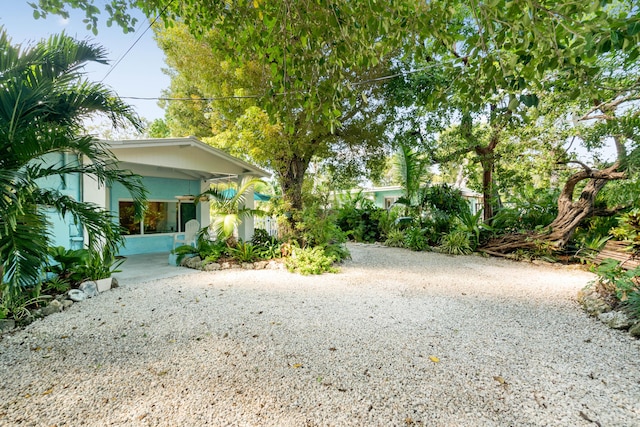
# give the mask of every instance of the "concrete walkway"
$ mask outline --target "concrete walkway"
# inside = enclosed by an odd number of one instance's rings
[[[114,274],[120,284],[128,284],[142,282],[170,277],[198,273],[198,270],[175,266],[168,263],[169,252],[156,253],[135,255],[127,256],[125,261],[119,268],[120,272]]]

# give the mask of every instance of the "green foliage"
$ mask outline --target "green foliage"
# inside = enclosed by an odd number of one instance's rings
[[[439,248],[440,252],[453,255],[467,255],[472,253],[473,251],[468,233],[461,230],[455,230],[442,236]]]
[[[100,251],[93,249],[89,249],[89,257],[86,261],[85,265],[81,267],[81,273],[85,275],[85,277],[93,280],[97,280],[111,277],[112,274],[119,271],[118,268],[126,260],[116,258],[111,247],[105,244]]]
[[[481,242],[481,234],[492,231],[494,229],[482,222],[482,213],[480,210],[475,214],[471,214],[470,210],[463,210],[457,214],[457,217],[460,221],[456,228],[470,236],[469,240],[471,250],[475,250]]]
[[[402,230],[394,229],[387,233],[387,238],[384,243],[386,246],[395,247],[405,247],[406,243],[405,242],[405,232]]]
[[[49,293],[62,294],[66,293],[71,288],[71,284],[66,280],[64,280],[59,277],[54,277],[49,279],[43,283],[43,292]]]
[[[259,246],[267,246],[272,245],[278,243],[277,238],[272,236],[264,229],[255,229],[251,241],[254,245]]]
[[[297,247],[293,248],[292,255],[285,260],[285,267],[291,272],[295,272],[303,275],[320,274],[327,272],[331,272],[334,273],[338,271],[333,265],[335,261],[334,256],[327,256],[324,249],[320,246],[316,247],[301,248]]]
[[[90,252],[86,249],[81,249],[75,250],[67,249],[62,246],[48,248],[52,260],[46,268],[46,271],[54,274],[60,280],[75,283],[82,281],[85,277],[82,266],[86,265],[90,257]]]
[[[404,232],[404,247],[414,251],[427,251],[431,249],[427,235],[427,230],[417,227],[413,226],[408,228]]]
[[[622,214],[619,220],[619,226],[611,230],[611,233],[616,239],[630,242],[630,251],[637,255],[640,254],[640,209],[633,209],[632,211]]]
[[[238,188],[231,197],[221,189],[217,188],[211,188],[197,196],[196,199],[206,196],[210,197],[210,203],[213,220],[211,228],[219,239],[226,240],[233,236],[234,231],[246,218],[250,218],[255,216],[264,215],[265,212],[259,209],[248,208],[244,206],[248,195],[261,180],[247,177],[243,179]]]
[[[461,191],[447,184],[442,184],[438,185],[433,185],[422,188],[419,195],[420,200],[419,205],[425,210],[436,210],[449,215],[455,215],[469,211],[469,207],[468,203],[462,196]]]
[[[595,281],[598,289],[604,293],[615,297],[619,303],[627,307],[634,317],[640,318],[640,266],[630,270],[626,270],[621,267],[619,261],[611,259],[606,259],[594,270],[598,277]]]
[[[261,257],[261,252],[259,247],[249,242],[238,242],[235,247],[228,248],[228,252],[230,256],[240,262],[245,263],[250,263],[255,261]]]
[[[541,189],[528,186],[522,189],[520,194],[515,195],[505,203],[505,206],[497,212],[492,222],[492,226],[497,234],[537,230],[551,223],[557,214],[557,200],[559,191],[552,189]]]
[[[300,246],[305,247],[325,247],[335,244],[341,244],[347,241],[347,235],[339,228],[336,222],[335,214],[320,207],[317,203],[307,204],[296,223],[296,229],[299,240]]]
[[[381,240],[381,219],[387,217],[386,210],[376,207],[373,202],[367,199],[361,194],[353,198],[344,198],[335,213],[337,226],[350,238],[358,242],[365,242],[372,243]]]
[[[139,121],[132,109],[103,84],[87,82],[82,72],[84,66],[90,62],[106,63],[106,50],[86,41],[77,41],[65,35],[56,35],[25,48],[13,45],[5,32],[0,29],[0,49],[3,53],[0,63],[0,86],[3,90],[0,100],[0,273],[2,298],[21,298],[20,294],[41,280],[43,268],[49,259],[50,225],[46,210],[57,212],[84,227],[93,249],[98,249],[101,240],[114,249],[123,242],[119,227],[108,212],[96,205],[80,202],[58,190],[61,186],[40,187],[41,182],[64,183],[70,174],[91,174],[100,186],[104,186],[119,182],[130,192],[140,215],[144,205],[145,192],[140,179],[129,172],[119,169],[117,161],[104,145],[83,132],[84,119],[95,114],[106,114],[115,126],[128,122],[138,126]],[[84,157],[89,161],[78,161]]]
[[[585,236],[579,240],[580,246],[578,250],[574,256],[579,259],[581,263],[585,264],[593,262],[596,258],[598,254],[606,244],[606,242],[610,240],[611,236],[594,235],[590,236]]]

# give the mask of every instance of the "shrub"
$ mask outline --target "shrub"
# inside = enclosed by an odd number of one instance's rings
[[[429,241],[424,230],[418,227],[409,227],[405,232],[405,247],[414,251],[421,251],[430,250]]]
[[[441,244],[439,250],[443,253],[454,255],[467,255],[473,253],[469,236],[467,233],[461,230],[454,230],[449,233],[444,235],[441,240]]]
[[[387,238],[384,243],[386,246],[395,247],[405,247],[405,233],[401,230],[392,230],[387,234]]]
[[[235,247],[228,249],[229,255],[235,259],[240,262],[244,262],[248,263],[253,262],[260,258],[260,253],[258,247],[249,242],[238,242]]]
[[[625,270],[621,267],[619,261],[608,258],[603,261],[595,270],[597,277],[595,281],[597,290],[605,296],[614,297],[619,305],[626,307],[634,317],[640,318],[640,266],[630,270]]]
[[[337,272],[337,269],[333,265],[335,258],[326,255],[322,247],[302,248],[296,248],[294,247],[292,251],[292,255],[286,259],[285,264],[286,268],[291,272],[296,272],[304,275],[317,274],[321,274],[325,272]]]

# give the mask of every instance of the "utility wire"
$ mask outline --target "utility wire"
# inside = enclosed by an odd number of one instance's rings
[[[110,68],[100,82],[103,83],[104,81],[111,73],[121,62],[131,51],[141,39],[148,31],[158,20],[165,12],[168,8],[173,2],[173,0],[168,3],[158,15],[148,24],[146,28],[136,39],[131,45]]]
[[[165,101],[200,101],[205,102],[238,99],[258,99],[265,95],[249,95],[235,96],[229,95],[231,96],[209,97],[146,97],[124,96],[120,96],[121,99],[142,100]],[[379,77],[352,83],[352,86],[356,86],[388,80],[393,78],[412,74],[426,70],[428,67],[422,67],[422,68]],[[305,93],[301,91],[299,92],[285,92],[275,93],[274,96],[284,96],[296,93]]]

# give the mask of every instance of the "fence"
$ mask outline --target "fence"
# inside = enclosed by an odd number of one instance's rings
[[[266,230],[269,235],[274,237],[278,237],[278,230],[276,218],[267,216],[261,217],[254,217],[254,229],[262,229]]]

